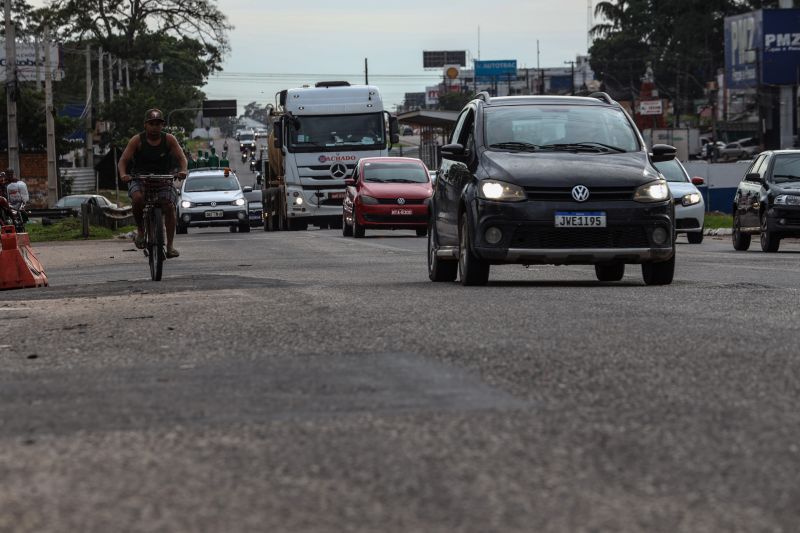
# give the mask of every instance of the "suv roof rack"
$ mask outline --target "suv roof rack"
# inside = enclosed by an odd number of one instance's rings
[[[606,92],[594,92],[589,95],[589,97],[594,98],[596,98],[610,105],[612,105],[616,103]]]
[[[489,91],[481,91],[474,96],[476,97],[474,98],[483,100],[486,103],[490,103],[490,101],[491,95],[487,92]]]

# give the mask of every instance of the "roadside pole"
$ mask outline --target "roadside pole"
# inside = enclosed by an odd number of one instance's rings
[[[16,103],[17,87],[16,64],[15,29],[11,19],[11,1],[4,1],[5,27],[6,76],[5,87],[6,93],[7,115],[8,156],[9,168],[13,169],[17,176],[21,176],[20,171],[17,120],[17,107]]]
[[[45,39],[45,84],[46,102],[45,111],[46,115],[47,161],[48,207],[53,207],[58,198],[57,170],[56,165],[55,128],[53,113],[53,93],[50,49],[49,26],[45,26],[44,33]]]
[[[91,49],[88,44],[86,47],[86,92],[85,115],[86,125],[85,123],[86,133],[85,149],[86,155],[86,167],[94,168],[93,140],[92,105]]]

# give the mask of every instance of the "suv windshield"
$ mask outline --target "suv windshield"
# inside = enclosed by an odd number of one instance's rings
[[[240,135],[240,141],[250,141],[254,140],[254,134],[248,133],[244,133]]]
[[[371,114],[316,116],[299,116],[292,124],[290,120],[288,136],[289,149],[294,152],[303,152],[332,151],[346,147],[350,149],[373,149],[385,147],[383,113],[373,113]]]
[[[615,152],[636,151],[640,150],[638,139],[627,118],[621,110],[600,106],[525,105],[527,106],[505,106],[486,109],[484,131],[487,146],[507,150],[553,150],[567,148],[598,152]]]
[[[239,184],[236,178],[232,175],[228,177],[220,176],[197,176],[188,178],[184,187],[184,192],[199,192],[222,191],[234,191],[239,190]]]
[[[368,162],[364,164],[363,177],[364,181],[371,182],[406,183],[426,183],[430,180],[427,173],[419,164],[411,163],[372,163]]]

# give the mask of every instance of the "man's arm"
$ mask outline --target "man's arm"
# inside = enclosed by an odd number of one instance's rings
[[[27,186],[24,182],[20,180],[18,183],[19,183],[19,190],[22,197],[23,202],[27,203],[28,201],[29,203],[29,193],[27,187]]]
[[[188,162],[183,151],[178,142],[175,136],[171,134],[167,134],[167,141],[170,148],[170,151],[174,158],[178,161],[179,167],[178,174],[180,178],[185,178],[188,171]]]
[[[131,178],[127,170],[128,166],[139,146],[140,140],[139,135],[134,135],[130,140],[118,162],[118,173],[123,182],[127,183]]]

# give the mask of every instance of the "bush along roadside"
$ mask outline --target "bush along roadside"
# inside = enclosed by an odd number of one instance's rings
[[[32,242],[83,240],[81,224],[80,219],[71,217],[66,219],[60,220],[46,226],[39,224],[30,223],[26,225],[26,229]],[[113,230],[99,226],[90,226],[88,239],[94,240],[111,239],[120,234],[128,233],[136,229],[134,226],[124,227],[117,230]]]

